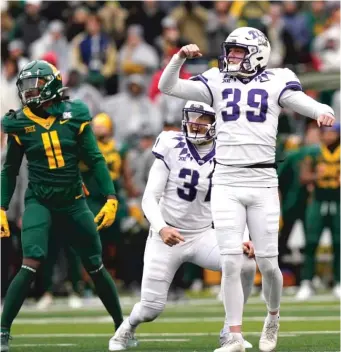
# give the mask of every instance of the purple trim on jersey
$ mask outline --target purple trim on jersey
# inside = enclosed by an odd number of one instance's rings
[[[161,160],[163,161],[165,165],[168,169],[170,172],[170,169],[168,165],[164,159],[164,156],[156,152],[152,151],[152,152],[156,158]]]
[[[202,165],[213,158],[215,155],[215,142],[213,142],[214,144],[212,150],[202,158],[200,156],[195,147],[190,141],[186,140],[189,150],[191,154],[196,161],[199,165]]]
[[[288,82],[285,88],[283,88],[278,98],[278,105],[283,108],[283,107],[280,103],[280,99],[284,92],[289,89],[296,91],[302,91],[302,87],[300,83],[296,81],[291,81],[293,82]]]
[[[208,84],[207,83],[208,79],[202,75],[201,74],[194,77],[190,78],[190,80],[195,81],[199,81],[203,83],[207,88],[209,91],[211,98],[211,102],[210,106],[212,107],[214,102],[213,94]]]

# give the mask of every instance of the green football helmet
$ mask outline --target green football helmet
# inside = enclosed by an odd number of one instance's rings
[[[60,73],[54,65],[42,60],[35,60],[25,65],[20,72],[16,84],[18,89],[18,93],[21,100],[22,104],[31,107],[37,107],[46,102],[57,98],[61,98],[66,87],[63,87],[62,80]]]

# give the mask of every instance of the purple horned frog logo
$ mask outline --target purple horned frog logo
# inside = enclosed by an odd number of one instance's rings
[[[268,45],[268,41],[264,34],[261,32],[257,30],[251,30],[247,32],[252,36],[252,39],[258,39],[258,45],[262,45],[267,47]]]

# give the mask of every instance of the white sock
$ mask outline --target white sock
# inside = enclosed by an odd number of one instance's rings
[[[283,284],[283,277],[278,265],[278,257],[277,256],[273,257],[256,257],[257,264],[262,275],[262,283],[263,291],[268,310],[269,311],[275,311],[279,310]]]
[[[270,314],[268,311],[268,314],[266,318],[266,320],[270,322],[271,320],[271,322],[276,321],[276,323],[279,319],[279,311],[278,313],[273,315],[274,314]]]
[[[243,254],[235,254],[233,255],[222,255],[222,296],[225,309],[226,316],[229,326],[235,326],[242,325],[243,306],[244,302],[244,297],[241,280],[241,271],[243,260]]]

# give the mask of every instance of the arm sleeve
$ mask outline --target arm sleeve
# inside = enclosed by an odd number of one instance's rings
[[[169,175],[169,171],[165,165],[160,159],[156,159],[153,164],[150,170],[148,181],[145,189],[142,201],[142,208],[145,214],[153,229],[154,229],[158,234],[162,228],[167,226],[162,216],[159,206],[159,201],[164,191]]]
[[[18,143],[13,136],[9,135],[8,137],[6,158],[1,172],[1,207],[7,210],[16,187],[16,179],[19,173],[19,171],[22,160],[24,154],[23,149]]]
[[[115,189],[112,181],[105,161],[98,147],[97,142],[91,128],[89,124],[87,124],[80,133],[78,142],[80,148],[81,158],[90,169],[93,174],[100,189],[100,192],[105,196],[111,195],[115,195]]]
[[[180,70],[185,61],[185,59],[180,58],[178,54],[175,54],[169,63],[166,67],[161,76],[158,86],[159,90],[166,94],[170,95],[187,100],[191,100],[200,101],[208,104],[212,106],[213,102],[213,99],[211,91],[206,82],[205,79],[201,80],[184,80],[179,78]]]
[[[300,114],[311,118],[316,120],[319,115],[327,113],[334,115],[334,112],[332,108],[325,104],[320,103],[311,98],[302,91],[286,90],[282,95],[280,99],[280,105],[285,108],[289,108]]]

